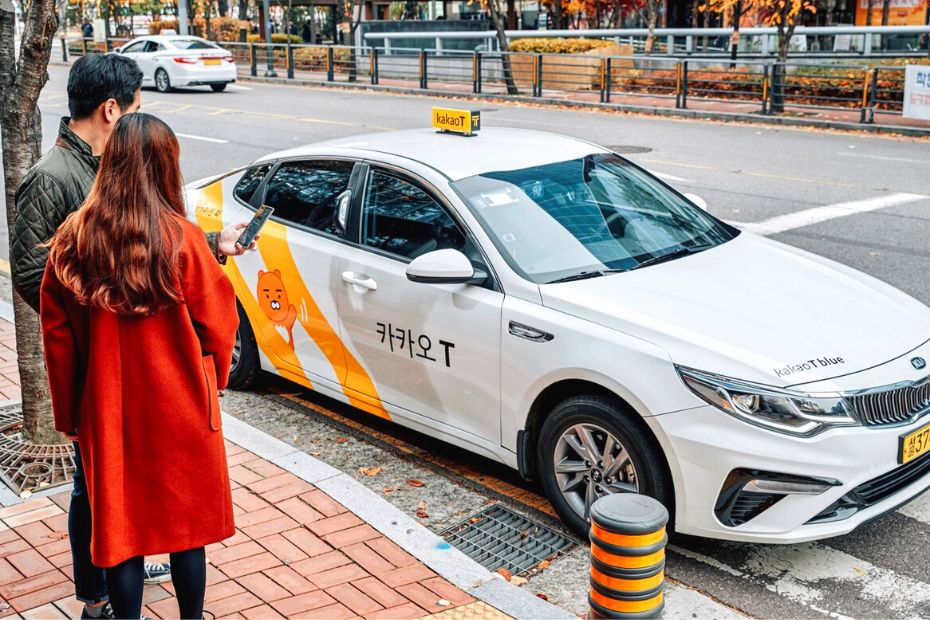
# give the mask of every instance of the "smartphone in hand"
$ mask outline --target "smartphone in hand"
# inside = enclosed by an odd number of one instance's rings
[[[244,248],[248,248],[254,240],[265,223],[270,217],[275,209],[266,205],[262,205],[256,210],[255,214],[239,238],[237,243]]]

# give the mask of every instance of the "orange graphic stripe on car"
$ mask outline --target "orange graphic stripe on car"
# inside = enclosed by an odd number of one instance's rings
[[[310,293],[294,259],[287,239],[288,231],[287,227],[277,222],[270,221],[263,227],[259,249],[266,265],[280,271],[280,277],[291,299],[296,303],[303,300],[307,313],[299,313],[298,320],[319,348],[344,384],[343,390],[351,405],[384,419],[391,419],[380,400],[377,389],[368,373],[346,346],[330,324]]]
[[[266,356],[280,373],[308,388],[313,387],[293,349],[277,330],[274,324],[266,317],[234,260],[228,260],[224,268],[244,309],[256,336],[256,342]],[[201,190],[198,195],[195,208],[198,225],[206,232],[219,232],[222,228],[223,197],[222,184],[218,181]]]

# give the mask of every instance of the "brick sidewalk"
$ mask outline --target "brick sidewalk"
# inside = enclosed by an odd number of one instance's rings
[[[237,529],[234,537],[207,548],[208,567],[205,609],[219,618],[322,618],[336,620],[345,618],[388,619],[419,618],[434,614],[440,618],[505,618],[503,614],[468,595],[438,575],[321,490],[227,440],[227,455]],[[0,617],[45,618],[79,618],[83,606],[75,600],[67,525],[68,491],[35,499],[0,510]],[[178,612],[171,583],[146,587],[143,614],[159,618],[174,618]],[[0,319],[0,373],[18,388],[18,377],[4,369],[15,359],[12,325]],[[2,394],[14,393],[4,386]]]

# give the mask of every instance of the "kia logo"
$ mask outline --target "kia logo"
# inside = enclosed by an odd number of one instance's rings
[[[927,363],[925,359],[921,357],[915,357],[910,360],[912,365],[915,369],[920,370],[926,367]]]

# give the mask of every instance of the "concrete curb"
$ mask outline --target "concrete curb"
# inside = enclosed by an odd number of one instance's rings
[[[236,81],[356,90],[434,97],[442,99],[504,101],[518,103],[625,112],[666,117],[727,122],[736,122],[794,127],[801,127],[917,137],[930,137],[930,129],[876,124],[864,124],[836,121],[756,114],[667,108],[654,106],[576,101],[547,97],[530,97],[499,94],[451,93],[404,87],[377,85],[362,83],[329,82],[316,80],[272,78],[246,76],[238,77]]]
[[[506,582],[501,576],[486,569],[354,479],[304,452],[224,413],[223,417],[224,435],[227,439],[305,480],[329,495],[444,578],[474,597],[515,618],[531,618],[563,619],[575,618],[572,614],[539,598],[530,592]]]

